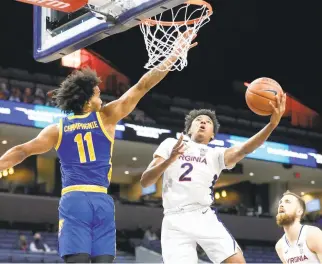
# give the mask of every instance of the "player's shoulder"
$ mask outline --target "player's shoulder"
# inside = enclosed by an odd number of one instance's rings
[[[42,129],[40,133],[38,134],[37,138],[39,139],[43,139],[49,141],[55,141],[55,143],[58,139],[60,134],[60,130],[59,125],[55,124],[51,124]]]
[[[278,251],[282,250],[283,246],[283,241],[284,235],[276,242],[275,246],[275,250]]]
[[[173,143],[174,143],[178,141],[178,139],[171,137],[167,138],[162,142],[170,143],[168,144]]]
[[[304,227],[308,230],[312,232],[315,232],[313,231],[318,232],[322,230],[318,227],[310,225],[304,225]]]
[[[157,149],[154,153],[153,156],[154,158],[161,157],[165,159],[167,159],[169,157],[170,153],[175,145],[177,141],[177,140],[173,138],[167,138],[159,145]]]
[[[105,125],[110,125],[111,123],[111,119],[109,115],[105,112],[101,110],[100,111],[92,112],[91,111],[90,116],[94,116],[93,117],[98,119]]]
[[[322,233],[321,229],[315,226],[305,225],[306,229],[307,227],[306,243],[310,251],[311,250],[313,252],[321,251],[322,249],[321,244],[316,242],[318,241],[322,241]]]
[[[51,124],[45,127],[43,130],[44,131],[50,134],[52,134],[59,133],[60,127],[61,126],[60,123],[54,123],[56,124]]]
[[[178,140],[174,138],[170,137],[168,138],[166,138],[161,144],[165,146],[174,146]]]
[[[309,225],[304,225],[304,226],[307,230],[307,236],[309,237],[313,237],[318,236],[322,237],[322,232],[320,228],[315,226]]]
[[[214,155],[219,155],[224,153],[226,149],[221,147],[213,147],[215,148],[208,146],[207,146],[210,150],[211,148],[212,153],[216,154]]]
[[[277,242],[275,245],[275,249],[277,254],[282,262],[282,263],[286,263],[284,259],[283,252],[283,240],[284,234]]]
[[[276,242],[275,247],[276,252],[280,252],[284,249],[283,248],[284,235]]]

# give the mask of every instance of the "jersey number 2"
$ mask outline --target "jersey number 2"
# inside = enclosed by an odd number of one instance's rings
[[[80,163],[86,163],[87,161],[85,152],[84,141],[86,141],[87,145],[88,154],[89,154],[90,161],[95,161],[96,159],[94,147],[93,145],[92,134],[91,132],[87,132],[84,136],[84,140],[81,133],[79,133],[75,136],[74,140],[77,144],[78,151],[79,155]]]
[[[193,165],[190,163],[186,163],[182,164],[181,168],[187,168],[187,170],[180,176],[179,181],[191,181],[191,177],[187,177],[188,175],[189,174],[190,174],[193,169]]]

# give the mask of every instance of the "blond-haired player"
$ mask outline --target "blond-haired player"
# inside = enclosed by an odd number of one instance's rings
[[[305,202],[303,199],[294,193],[287,191],[283,195],[279,203],[278,212],[276,219],[277,224],[283,228],[285,233],[276,245],[276,252],[283,263],[322,263],[322,232],[318,227],[305,225],[301,225],[301,220],[305,214],[306,207]]]

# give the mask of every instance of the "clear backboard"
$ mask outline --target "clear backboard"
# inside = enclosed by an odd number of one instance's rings
[[[40,62],[49,62],[60,58],[82,48],[101,40],[114,34],[120,33],[140,24],[142,20],[152,17],[185,2],[184,0],[89,0],[88,4],[72,13],[68,13],[51,9],[46,7],[34,6],[34,59]]]

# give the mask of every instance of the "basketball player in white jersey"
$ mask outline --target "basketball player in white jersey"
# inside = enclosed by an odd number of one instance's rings
[[[279,203],[278,212],[276,219],[278,225],[284,228],[285,233],[276,245],[276,252],[283,263],[322,263],[322,232],[318,227],[305,225],[301,225],[300,221],[305,214],[305,210],[306,208],[304,200],[294,193],[287,191],[283,196]]]
[[[206,146],[215,136],[219,127],[215,112],[205,109],[192,111],[186,116],[185,129],[188,140],[184,140],[182,135],[179,140],[172,138],[165,139],[155,152],[153,160],[141,177],[141,186],[146,187],[155,183],[163,174],[163,197],[164,217],[162,225],[161,243],[163,259],[165,264],[172,264],[189,263],[194,264],[198,262],[196,247],[197,243],[202,247],[212,262],[217,263],[246,263],[239,247],[234,239],[218,218],[216,214],[210,207],[213,201],[213,187],[223,169],[232,168],[248,154],[252,152],[264,143],[278,124],[285,110],[286,95],[278,96],[276,108],[271,104],[274,110],[269,123],[259,132],[243,144],[226,149],[214,148]]]

